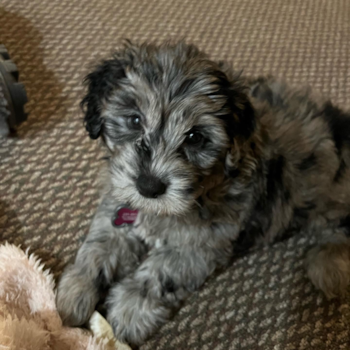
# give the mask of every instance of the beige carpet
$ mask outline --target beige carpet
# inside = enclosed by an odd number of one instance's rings
[[[272,73],[284,77],[294,84],[309,84],[344,107],[350,107],[350,0],[109,0],[0,0],[0,39],[6,46],[17,64],[29,98],[28,108],[29,120],[19,129],[18,138],[0,140],[0,240],[31,247],[58,276],[69,259],[73,257],[86,233],[98,198],[94,185],[100,163],[101,153],[96,142],[90,141],[84,131],[78,104],[83,91],[81,81],[90,64],[111,52],[123,37],[139,40],[155,40],[184,37],[211,53],[214,58],[227,59],[250,74]],[[300,236],[273,247],[238,260],[227,271],[212,278],[201,291],[193,295],[174,319],[161,329],[142,349],[203,349],[211,350],[240,349],[268,349],[281,350],[304,349],[350,349],[350,300],[327,301],[324,296],[313,288],[306,278],[303,267],[303,258],[312,241]]]

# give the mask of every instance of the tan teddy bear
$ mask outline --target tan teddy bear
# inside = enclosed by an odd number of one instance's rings
[[[48,272],[34,255],[29,255],[15,246],[8,244],[0,245],[0,348],[8,350],[108,350],[129,350],[129,347],[114,340],[111,328],[101,315],[95,312],[90,321],[90,328],[93,334],[83,329],[62,327],[62,322],[56,309],[54,289],[54,281],[52,275]]]

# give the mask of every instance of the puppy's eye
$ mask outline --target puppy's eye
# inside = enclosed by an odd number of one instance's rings
[[[140,129],[141,127],[141,118],[139,116],[135,115],[130,117],[129,116],[128,122],[129,120],[129,126],[134,129]]]
[[[197,131],[190,131],[187,135],[185,142],[187,145],[192,146],[198,146],[202,145],[204,138],[202,134]]]

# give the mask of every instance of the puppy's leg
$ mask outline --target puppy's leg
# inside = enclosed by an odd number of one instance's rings
[[[168,319],[173,309],[179,307],[181,301],[187,298],[189,294],[200,287],[215,268],[215,258],[211,252],[200,248],[182,247],[173,248],[165,247],[153,252],[139,267],[132,276],[126,278],[112,288],[107,301],[108,319],[118,339],[136,345],[140,344],[163,323]]]
[[[307,268],[308,276],[316,287],[320,289],[330,298],[344,293],[350,282],[350,239],[341,233],[335,233],[331,236],[324,243],[310,250],[307,259]]]
[[[88,235],[82,246],[79,250],[74,264],[68,267],[64,272],[59,283],[57,291],[57,308],[65,325],[74,326],[78,326],[84,324],[92,314],[99,299],[99,292],[101,288],[109,285],[116,279],[122,278],[133,271],[139,263],[139,258],[144,252],[144,247],[128,228],[123,228],[117,229],[112,226],[111,222],[115,205],[107,200],[104,200],[100,206],[94,218]]]

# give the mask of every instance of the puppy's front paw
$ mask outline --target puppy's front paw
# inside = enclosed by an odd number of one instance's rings
[[[96,286],[93,281],[89,281],[88,277],[83,274],[72,265],[66,270],[64,272],[58,285],[56,302],[58,311],[64,324],[68,326],[80,326],[87,322],[92,314],[98,301],[98,291]]]
[[[115,286],[111,291],[107,302],[108,320],[112,327],[116,337],[119,340],[134,345],[140,345],[162,324],[170,317],[170,310],[163,305],[159,299],[150,296],[145,288],[141,288],[138,282],[132,279],[125,279],[122,283]]]

